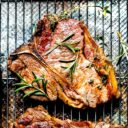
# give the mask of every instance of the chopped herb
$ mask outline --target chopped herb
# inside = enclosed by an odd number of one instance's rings
[[[102,77],[101,75],[102,83],[106,85],[108,79],[108,75],[103,75]]]
[[[109,47],[108,46],[106,43],[101,43],[99,44],[103,49],[103,46]]]
[[[102,86],[100,85],[97,87],[100,91],[102,88]]]
[[[99,58],[96,54],[94,57],[94,60],[99,60]]]
[[[50,25],[50,27],[52,31],[53,33],[56,27],[58,22],[52,22]]]
[[[93,64],[89,64],[86,68],[92,69],[90,68],[94,66]]]
[[[102,40],[103,41],[104,40],[103,36],[97,35],[96,36],[96,40],[98,41]]]
[[[106,71],[108,69],[108,65],[105,65],[104,68]]]
[[[50,22],[50,27],[53,32],[54,32],[55,29],[58,22],[58,20],[57,16],[53,14],[49,14],[48,17],[48,18]]]
[[[94,82],[93,78],[92,80],[91,78],[88,82],[89,84],[93,84]]]
[[[111,14],[111,11],[109,10],[109,6],[105,6],[103,9],[102,15],[103,14],[105,17],[107,14]]]

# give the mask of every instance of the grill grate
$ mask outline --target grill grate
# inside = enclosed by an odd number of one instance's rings
[[[122,76],[122,73],[128,71],[128,68],[125,66],[126,60],[122,61],[122,62],[117,68],[114,62],[117,72],[117,78],[119,83],[119,87],[122,93],[122,98],[119,100],[112,99],[110,102],[103,105],[100,105],[95,109],[78,110],[70,107],[64,104],[60,100],[50,103],[44,103],[37,101],[32,100],[28,98],[24,100],[21,98],[22,94],[15,94],[11,86],[16,80],[10,73],[7,69],[7,58],[9,54],[21,44],[27,41],[31,36],[33,32],[33,27],[41,17],[43,14],[50,13],[58,13],[61,11],[71,8],[76,5],[81,7],[82,5],[86,5],[86,8],[81,8],[76,12],[70,15],[72,17],[81,20],[81,18],[85,22],[89,29],[93,37],[95,38],[99,35],[101,35],[103,39],[98,42],[103,43],[103,48],[106,54],[109,54],[109,59],[114,59],[120,52],[120,43],[117,39],[116,32],[118,31],[123,34],[123,39],[128,42],[128,17],[127,19],[128,13],[128,0],[119,0],[103,1],[105,0],[100,1],[78,0],[79,1],[73,0],[62,1],[56,0],[39,1],[27,0],[1,0],[0,9],[0,47],[1,63],[0,65],[2,80],[3,83],[0,90],[3,92],[2,103],[2,125],[1,127],[5,128],[9,128],[9,121],[13,122],[16,118],[18,116],[28,107],[32,107],[40,104],[46,107],[50,114],[63,119],[69,118],[75,120],[88,120],[97,121],[101,119],[108,121],[112,123],[116,122],[117,123],[127,125],[128,123],[128,89],[125,88],[128,82],[128,78]],[[102,7],[108,6],[111,13],[106,16],[99,14],[100,10],[96,6],[98,5]],[[89,7],[93,5],[95,7]],[[108,44],[107,48],[105,44]]]

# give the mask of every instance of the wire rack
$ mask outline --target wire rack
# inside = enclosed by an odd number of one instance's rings
[[[124,59],[118,66],[114,63],[117,74],[118,84],[119,82],[119,88],[121,91],[121,97],[119,100],[113,99],[107,103],[103,105],[99,105],[96,109],[92,109],[80,110],[72,108],[64,104],[58,100],[57,101],[48,103],[48,102],[44,103],[27,98],[23,100],[22,97],[22,93],[15,94],[14,89],[12,85],[17,79],[8,71],[7,66],[7,59],[10,53],[16,49],[20,45],[25,42],[29,40],[33,32],[33,27],[44,14],[49,13],[60,13],[60,12],[71,8],[74,6],[80,6],[79,10],[71,14],[71,18],[72,17],[79,20],[83,20],[88,27],[90,32],[93,37],[97,40],[97,36],[102,37],[102,40],[97,41],[101,44],[105,52],[108,56],[111,61],[120,53],[120,43],[117,37],[117,32],[121,32],[123,36],[123,40],[127,42],[128,32],[128,0],[113,0],[107,1],[101,0],[103,1],[97,0],[92,1],[86,0],[87,1],[81,0],[69,0],[63,1],[65,0],[60,1],[56,0],[33,0],[1,0],[0,3],[0,59],[1,57],[0,66],[0,76],[2,84],[0,89],[2,98],[1,99],[2,114],[1,117],[1,127],[5,128],[9,128],[9,123],[15,121],[16,117],[22,114],[26,108],[35,106],[42,105],[47,109],[50,114],[60,118],[65,119],[69,118],[73,120],[85,120],[96,121],[103,120],[107,122],[115,123],[125,125],[127,128],[128,120],[128,90],[126,87],[128,81],[127,77],[124,77],[124,73],[128,72],[128,68],[126,65],[126,60]],[[107,5],[111,13],[110,13],[105,16],[102,14],[101,10],[98,6],[105,8]],[[81,6],[85,5],[84,8]]]

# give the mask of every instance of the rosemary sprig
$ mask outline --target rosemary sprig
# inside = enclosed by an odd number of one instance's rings
[[[66,69],[69,70],[70,78],[71,76],[71,81],[73,81],[73,75],[76,69],[77,65],[77,60],[76,60]]]
[[[122,59],[126,57],[127,62],[128,60],[128,45],[122,38],[122,34],[119,32],[117,32],[117,35],[119,40],[121,44],[121,49],[120,53],[116,58],[115,60],[117,60],[117,65],[119,65],[120,64]]]
[[[23,96],[24,98],[31,95],[35,95],[39,96],[37,95],[43,96],[48,98],[47,93],[47,89],[46,88],[48,81],[44,78],[44,74],[42,77],[38,77],[33,71],[32,73],[34,78],[31,84],[30,84],[25,80],[21,77],[23,76],[21,76],[17,73],[16,73],[19,78],[20,78],[21,82],[22,83],[15,83],[14,86],[19,87],[14,91],[17,92],[18,92],[22,90],[30,88],[35,90],[29,91],[27,92],[29,93],[27,93]],[[39,85],[39,81],[42,81],[43,90],[41,89]],[[37,87],[32,84],[37,83],[38,87]]]
[[[84,9],[86,6],[87,8],[87,6],[88,5],[82,5],[78,6],[75,6],[68,10],[66,10],[60,13],[58,16],[60,20],[65,19],[69,17],[71,13],[73,13],[79,10],[80,9]],[[101,9],[100,13],[101,11],[102,15],[106,16],[107,14],[111,14],[111,11],[109,10],[109,6],[105,5],[107,6],[101,7],[103,6],[88,6],[88,7],[93,7],[99,8]]]
[[[72,47],[71,44],[65,43],[63,42],[65,42],[74,36],[74,34],[71,34],[66,37],[60,42],[56,42],[54,46],[45,53],[45,56],[49,54],[59,46],[65,46],[66,47],[74,53],[77,51],[79,51],[79,49],[77,48]]]
[[[60,62],[67,63],[71,63],[69,67],[61,67],[63,68],[68,71],[69,71],[70,77],[72,82],[73,80],[73,75],[76,69],[77,65],[77,58],[76,58],[71,61],[62,61]]]

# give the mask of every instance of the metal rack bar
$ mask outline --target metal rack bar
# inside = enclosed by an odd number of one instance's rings
[[[72,121],[73,111],[72,113],[72,109],[71,107],[70,114],[70,118]],[[74,7],[73,6],[72,0],[70,0],[70,6],[71,4],[70,8]],[[71,19],[72,17],[72,12],[71,14]]]
[[[86,15],[86,24],[88,28],[88,8],[89,10],[88,5],[88,0],[86,0],[87,4]],[[87,109],[87,115],[86,116],[88,122],[89,119],[89,111]]]
[[[96,40],[96,0],[94,0],[94,7],[95,5],[94,10],[94,37]],[[95,123],[97,119],[97,107],[95,110]]]
[[[86,24],[88,28],[88,0],[85,2],[87,2],[87,6],[86,15],[87,15],[86,20]]]
[[[25,0],[23,0],[23,41],[25,44]]]
[[[110,12],[111,10],[110,19],[110,57],[112,61],[112,54],[113,56],[112,52],[113,48],[112,50],[112,0],[110,2]],[[110,108],[111,106],[110,110],[111,108],[110,119],[110,123],[112,123],[112,119],[113,111],[113,97],[111,101],[111,105]]]
[[[55,101],[54,108],[54,115],[56,118],[57,110],[57,105]],[[54,12],[56,15],[56,0],[54,0]]]
[[[38,2],[39,6],[39,21],[41,17],[41,2],[40,1]]]
[[[49,0],[47,0],[47,6],[46,4],[47,9],[47,13],[46,11],[47,15],[49,11],[48,8]]]
[[[79,0],[78,3],[79,8],[78,13],[78,18],[80,21],[80,15],[81,17],[80,10],[80,6],[81,0]],[[78,114],[78,119],[80,122],[81,118],[81,114],[79,109]]]
[[[118,30],[120,33],[120,0],[118,0]],[[119,102],[119,124],[121,124],[121,102]],[[121,69],[120,71],[121,65],[119,63],[119,87],[120,91],[121,91],[120,87],[121,88],[120,84],[121,80],[120,82],[120,77]],[[119,41],[119,45],[118,43],[119,49],[118,53],[120,56],[120,46],[121,48],[120,43],[120,39]]]
[[[128,0],[127,1],[127,41],[126,39],[128,45]],[[127,126],[128,124],[128,86],[126,91],[127,95]],[[128,70],[128,69],[127,68],[127,70]]]
[[[62,119],[64,120],[65,118],[64,113],[65,115],[65,111],[64,104],[62,106],[62,115],[63,115]],[[62,11],[64,11],[64,0],[62,0]]]
[[[25,0],[23,0],[23,43],[25,43]],[[25,101],[23,99],[23,113],[24,111],[25,105]]]
[[[103,43],[103,51],[104,49],[104,15],[102,13],[102,33],[103,41],[102,39]],[[105,103],[103,106],[103,121],[105,117]],[[104,0],[102,0],[102,8],[104,8]]]
[[[54,13],[56,13],[56,0],[54,0]]]
[[[17,0],[15,0],[15,50],[17,47]],[[14,122],[16,118],[16,97],[15,92],[13,96],[14,96],[14,113],[13,116],[14,114],[13,118]],[[10,79],[9,77],[8,80]]]
[[[72,8],[72,0],[70,0],[70,6],[71,4],[70,8]],[[71,14],[71,19],[72,17],[72,12]]]
[[[7,95],[6,100],[7,100],[6,113],[6,127],[8,128],[9,112],[9,94],[8,90],[9,92],[8,87],[8,77],[9,73],[7,68],[6,71],[7,69],[7,75],[6,86],[7,90],[6,97]],[[9,55],[9,0],[7,3],[7,58]]]

